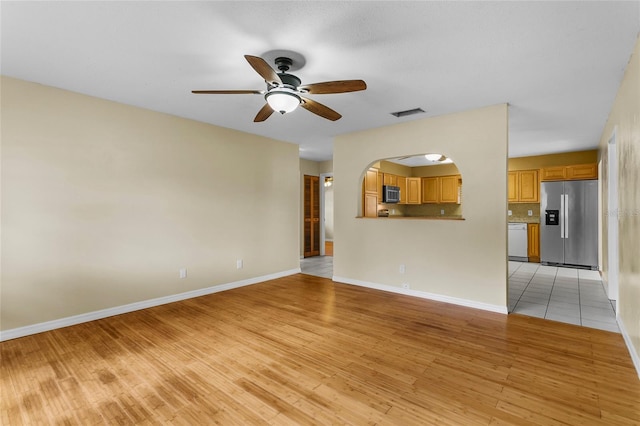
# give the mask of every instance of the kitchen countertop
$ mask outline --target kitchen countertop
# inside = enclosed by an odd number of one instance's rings
[[[508,222],[511,223],[540,223],[540,218],[538,217],[522,218],[518,218],[508,217]]]

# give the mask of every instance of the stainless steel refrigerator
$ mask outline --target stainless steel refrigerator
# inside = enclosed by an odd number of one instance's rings
[[[541,251],[540,255],[541,263],[546,264],[574,266],[597,269],[598,265],[598,199],[597,180],[546,182],[541,183],[541,216],[540,235]]]

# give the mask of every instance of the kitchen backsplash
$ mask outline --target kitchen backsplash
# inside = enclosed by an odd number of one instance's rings
[[[458,218],[462,216],[462,206],[457,204],[421,204],[417,205],[389,204],[379,204],[379,209],[387,209],[389,216],[422,217],[445,217]],[[444,214],[440,213],[444,209]]]
[[[507,217],[508,222],[535,223],[540,223],[540,203],[508,203],[508,209],[512,211],[512,215]],[[532,212],[532,216],[527,215],[529,210],[533,211]]]

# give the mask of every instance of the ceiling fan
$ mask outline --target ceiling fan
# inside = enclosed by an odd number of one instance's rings
[[[261,122],[269,118],[275,110],[283,114],[293,111],[299,106],[315,114],[332,121],[340,119],[341,115],[330,108],[302,95],[311,94],[333,94],[360,91],[366,89],[366,83],[362,80],[346,80],[332,81],[303,85],[300,79],[294,75],[287,73],[293,63],[292,59],[285,57],[278,57],[274,60],[279,72],[277,72],[261,57],[245,55],[245,58],[256,72],[265,80],[267,86],[266,90],[192,90],[193,94],[255,94],[264,95],[266,103],[256,115],[253,122]]]

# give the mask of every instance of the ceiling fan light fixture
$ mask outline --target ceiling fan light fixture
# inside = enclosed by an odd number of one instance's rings
[[[284,88],[278,88],[272,90],[265,95],[265,99],[269,105],[273,110],[281,113],[282,114],[288,113],[293,111],[300,105],[301,101],[300,97],[288,89]]]

